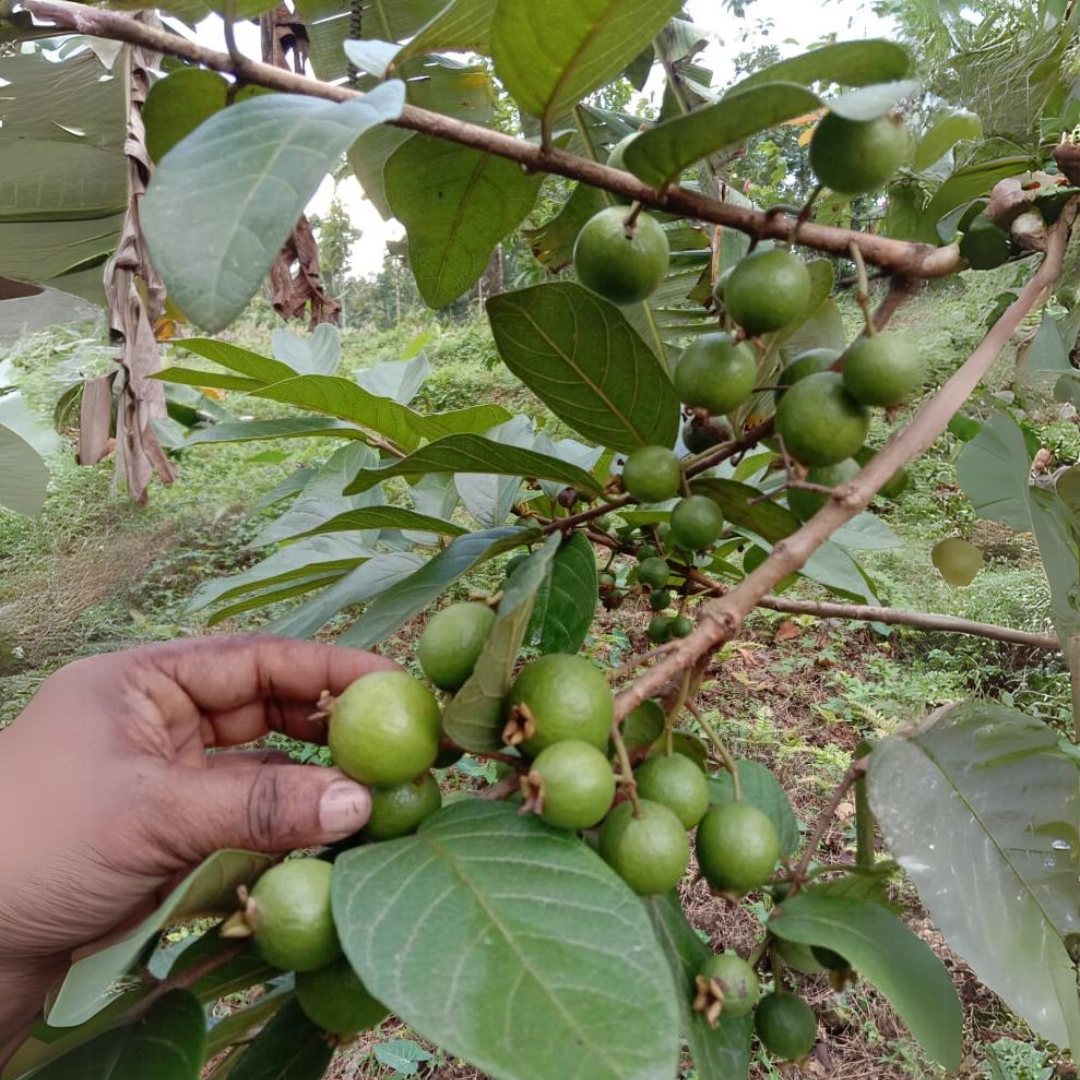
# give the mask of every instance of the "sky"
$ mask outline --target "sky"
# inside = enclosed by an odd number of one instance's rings
[[[795,55],[829,34],[840,40],[890,36],[892,21],[880,19],[871,12],[868,0],[755,0],[747,6],[747,19],[738,19],[722,8],[719,0],[688,0],[687,10],[692,19],[706,30],[710,43],[703,55],[703,62],[715,72],[717,85],[727,83],[734,73],[734,57],[758,44],[776,44],[784,56]],[[365,277],[376,275],[384,262],[386,241],[401,238],[404,229],[395,221],[384,222],[352,176],[336,185],[336,194],[363,235],[352,249],[351,271]],[[259,29],[253,23],[237,26],[238,45],[250,56],[260,55]],[[220,20],[216,18],[201,23],[197,31],[198,40],[209,46],[224,49]],[[334,183],[327,177],[308,207],[308,214],[325,214],[335,193]],[[659,95],[659,83],[647,86],[646,91]]]

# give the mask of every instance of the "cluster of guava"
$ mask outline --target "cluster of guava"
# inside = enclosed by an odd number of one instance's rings
[[[805,470],[808,484],[831,488],[850,480],[873,452],[865,446],[872,407],[894,407],[907,401],[921,386],[924,373],[917,346],[903,334],[869,329],[845,350],[815,349],[797,356],[779,374],[774,386],[776,443]],[[726,419],[750,401],[760,381],[771,380],[771,372],[763,371],[764,336],[785,330],[804,316],[812,298],[812,279],[806,263],[786,245],[762,245],[720,275],[713,294],[725,329],[701,334],[681,354],[672,373],[675,387],[690,416],[682,437],[690,452],[701,454],[732,437]],[[656,219],[639,209],[616,204],[598,213],[580,230],[573,261],[581,283],[614,303],[627,306],[647,299],[665,279],[670,259],[666,234]],[[907,152],[908,136],[902,123],[892,115],[862,123],[830,113],[817,125],[810,146],[810,162],[821,184],[848,197],[877,189],[893,175]],[[672,498],[679,486],[678,462],[666,447],[651,446],[633,455],[624,476],[626,490],[645,503]],[[679,506],[690,528],[700,527],[700,537],[688,536],[691,548],[706,547],[718,513],[704,497],[691,496]],[[825,503],[825,494],[796,486],[789,493],[789,507],[805,520]],[[620,168],[633,134],[615,147],[608,163]],[[894,494],[906,481],[898,475],[885,494]]]

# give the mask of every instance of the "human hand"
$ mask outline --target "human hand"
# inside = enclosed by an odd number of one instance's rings
[[[180,876],[216,850],[232,847],[278,852],[336,841],[360,830],[371,812],[369,792],[337,770],[292,764],[284,753],[268,751],[207,753],[207,748],[236,747],[276,730],[309,742],[325,742],[325,723],[311,717],[323,689],[337,695],[360,676],[397,665],[373,654],[263,635],[190,639],[77,661],[47,679],[27,708],[0,737],[0,1063],[38,1013],[48,987],[67,968],[73,952],[150,913]]]

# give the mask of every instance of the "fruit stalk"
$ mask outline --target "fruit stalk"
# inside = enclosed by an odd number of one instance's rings
[[[740,802],[742,798],[741,782],[736,762],[734,758],[713,726],[703,716],[700,711],[692,701],[687,701],[686,704],[696,721],[709,738],[726,771],[730,774],[732,779],[734,802]]]

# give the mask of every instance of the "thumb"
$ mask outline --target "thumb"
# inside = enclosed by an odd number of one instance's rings
[[[268,765],[264,764],[218,769],[192,770],[175,791],[184,804],[179,817],[195,858],[203,858],[222,848],[236,847],[275,853],[336,842],[359,831],[370,817],[371,801],[368,789],[345,776],[340,770],[310,765]]]

